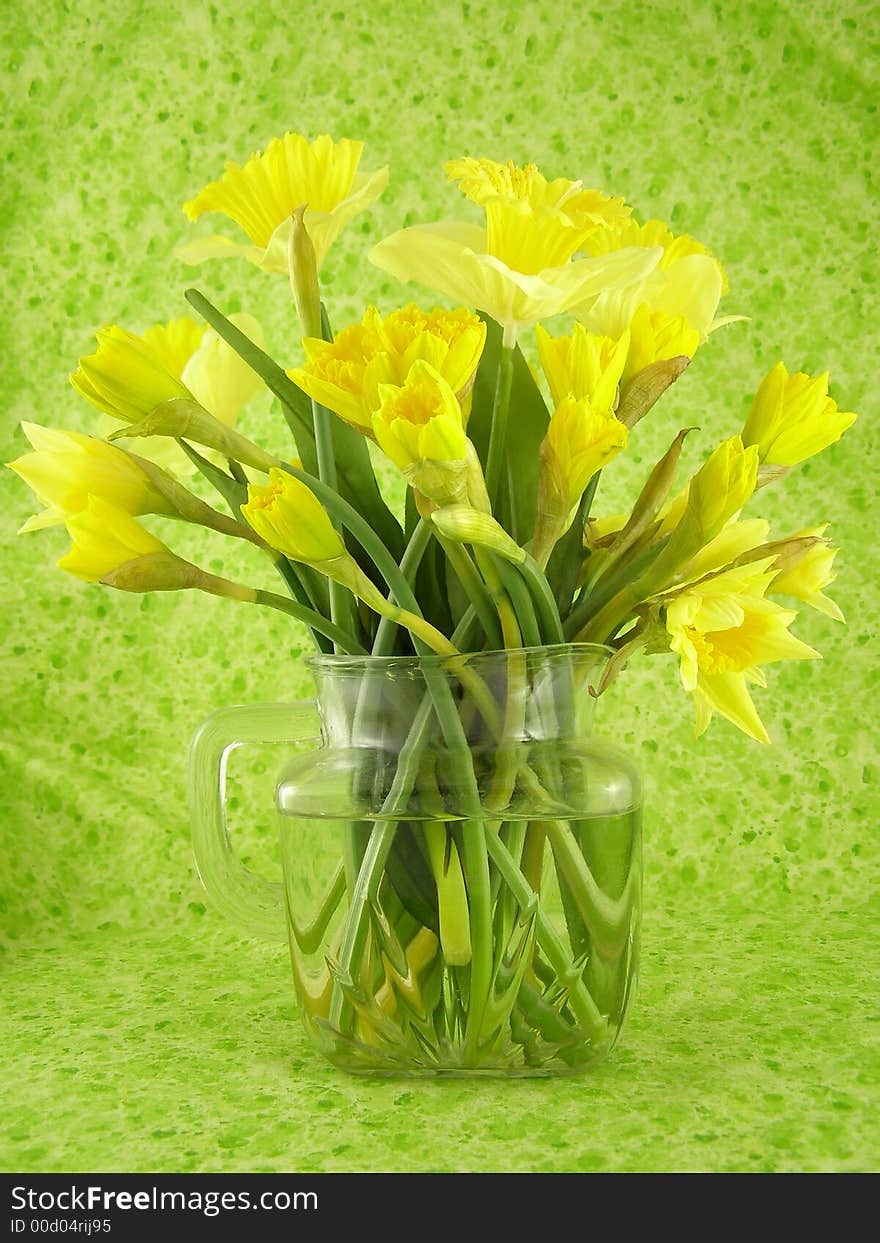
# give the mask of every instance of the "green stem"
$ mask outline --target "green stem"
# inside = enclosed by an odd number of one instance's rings
[[[420,518],[412,534],[400,563],[400,571],[409,586],[414,587],[415,578],[430,541],[433,532],[430,522]],[[386,616],[381,616],[372,647],[372,656],[389,656],[393,651],[395,638],[398,628],[397,622]],[[389,596],[389,603],[394,603],[393,599]]]
[[[564,632],[567,641],[571,641],[608,604],[630,583],[638,579],[641,575],[652,563],[666,545],[668,536],[638,554],[615,574],[609,575],[607,579],[599,578],[592,591],[585,587],[577,599],[564,625]]]
[[[352,655],[367,655],[365,648],[354,638],[337,624],[311,609],[277,594],[256,588],[253,602],[276,609],[295,618],[314,630],[324,635],[333,642],[340,651]]]
[[[312,399],[311,403],[316,446],[318,473],[320,480],[336,492],[338,486],[329,411]],[[329,584],[331,617],[334,623],[351,627],[353,623],[352,597],[345,587],[331,579]]]
[[[454,572],[459,579],[483,627],[490,649],[494,650],[503,647],[503,640],[496,613],[492,600],[471,558],[461,544],[438,537],[441,546]]]
[[[491,420],[490,435],[485,474],[486,487],[493,509],[497,506],[504,456],[513,372],[514,354],[514,346],[501,346]]]
[[[542,639],[532,599],[523,578],[512,564],[500,556],[489,554],[507,595],[515,612],[523,646],[530,647],[538,647],[542,645]]]
[[[531,556],[527,556],[524,562],[518,564],[518,568],[529,589],[536,606],[541,629],[547,643],[554,644],[561,644],[565,642],[562,625],[555,599],[545,575]]]

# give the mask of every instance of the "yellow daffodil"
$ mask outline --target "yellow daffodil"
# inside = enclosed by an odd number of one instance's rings
[[[609,196],[598,190],[585,188],[582,182],[559,178],[549,182],[534,163],[521,167],[510,161],[504,164],[484,158],[463,157],[446,163],[445,170],[450,181],[455,182],[466,197],[486,209],[488,230],[493,242],[492,252],[520,271],[535,271],[567,261],[597,231],[626,220],[631,210],[622,198]],[[552,226],[542,231],[541,222]]]
[[[105,435],[123,423],[137,422],[162,403],[175,399],[195,401],[226,425],[233,426],[242,407],[264,388],[261,380],[217,333],[200,325],[188,316],[152,327],[139,336],[115,325],[97,332],[98,351],[80,360],[77,370],[69,377],[75,389],[107,416],[97,429]],[[141,444],[143,455],[178,473],[192,473],[192,465],[180,449],[170,441],[153,436]],[[232,314],[230,321],[261,348],[263,344],[262,328],[249,314]]]
[[[305,204],[304,223],[314,246],[318,267],[343,228],[356,215],[370,206],[383,193],[388,181],[388,166],[371,173],[358,171],[364,143],[347,139],[336,141],[324,134],[309,142],[304,136],[288,132],[281,138],[273,138],[263,152],[254,154],[243,166],[229,162],[224,173],[183,206],[190,221],[207,212],[220,212],[242,228],[249,240],[247,244],[219,235],[179,246],[175,253],[185,262],[194,264],[213,258],[241,256],[267,271],[288,274],[288,245],[293,211]]]
[[[692,581],[729,566],[740,557],[766,542],[770,524],[764,518],[730,520],[714,538],[707,543],[682,567],[679,576],[683,582]]]
[[[795,465],[816,454],[838,440],[857,418],[856,413],[839,411],[836,402],[828,396],[828,372],[812,378],[804,373],[789,374],[784,364],[780,361],[771,370],[759,386],[745,423],[742,435],[745,444],[757,446],[762,465],[788,467]]]
[[[628,354],[629,336],[627,331],[617,340],[588,333],[582,324],[576,324],[571,335],[552,338],[540,323],[536,329],[537,344],[541,363],[554,403],[558,405],[567,396],[589,400],[592,410],[611,411],[615,408],[618,386]]]
[[[554,546],[570,526],[582,495],[591,478],[627,445],[628,431],[608,409],[594,409],[587,399],[567,396],[556,406],[540,449],[541,462],[536,525],[531,548],[532,554],[541,566],[545,565]]]
[[[621,378],[621,385],[625,385],[634,377],[654,363],[684,356],[692,359],[700,343],[700,334],[684,317],[671,315],[661,310],[652,310],[647,303],[642,303],[634,313],[629,330],[629,347]]]
[[[111,326],[97,331],[98,350],[82,359],[70,378],[75,389],[96,407],[117,420],[133,423],[163,402],[177,398],[194,400],[193,395],[180,378],[186,363],[199,346],[203,333],[193,321],[185,317],[163,326],[157,326],[140,337],[118,326]]]
[[[292,559],[312,564],[319,564],[347,556],[344,544],[321,503],[306,485],[280,468],[272,467],[266,486],[248,485],[248,502],[240,509],[249,524],[270,546]]]
[[[641,283],[622,290],[611,290],[573,311],[592,332],[618,338],[628,327],[631,331],[630,353],[622,378],[623,386],[652,363],[682,356],[691,357],[713,329],[738,317],[715,318],[720,299],[728,284],[721,265],[701,244],[688,235],[675,236],[663,222],[654,220],[641,224],[631,218],[615,222],[591,235],[585,249],[593,256],[611,255],[623,247],[660,248],[660,261]]]
[[[67,518],[67,527],[72,540],[72,548],[57,563],[59,567],[74,576],[88,582],[99,583],[113,572],[136,559],[161,554],[170,558],[175,557],[163,543],[146,530],[126,511],[99,497],[91,496],[81,511]]]
[[[625,211],[622,202],[583,188],[579,182],[547,182],[534,166],[498,165],[491,161],[452,161],[449,174],[461,181],[466,194],[485,209],[485,226],[446,221],[404,229],[383,240],[369,252],[372,263],[403,280],[415,281],[488,314],[504,327],[504,343],[511,347],[520,328],[596,298],[604,290],[628,286],[644,280],[660,258],[661,248],[631,247],[600,257],[573,257],[593,232],[605,226],[607,219]]]
[[[658,266],[661,271],[668,271],[682,259],[695,255],[712,257],[706,247],[688,234],[675,235],[663,221],[653,219],[641,224],[631,216],[609,220],[609,227],[594,232],[587,247],[592,254],[607,253],[624,246],[662,247],[662,256]],[[721,279],[721,292],[727,292],[727,279],[720,264],[716,262]]]
[[[457,655],[457,649],[434,627],[422,617],[400,607],[386,598],[347,551],[328,514],[308,487],[286,471],[274,467],[270,472],[267,486],[248,485],[248,503],[241,507],[241,512],[252,527],[269,545],[292,559],[310,564],[332,580],[343,585],[376,612],[406,627],[435,651],[443,655]]]
[[[720,533],[729,520],[738,512],[754,492],[757,479],[758,455],[755,447],[745,448],[737,435],[720,444],[690,481],[687,496],[681,516],[671,535],[669,543],[655,566],[673,564],[678,567],[695,555]]]
[[[820,612],[836,620],[845,622],[844,614],[836,603],[824,594],[823,589],[837,578],[832,569],[834,558],[839,550],[823,538],[827,523],[797,533],[791,539],[796,540],[801,537],[817,537],[818,542],[791,555],[778,557],[773,566],[775,573],[770,585],[770,591],[775,594],[787,595],[803,601]]]
[[[20,529],[20,533],[36,530],[65,522],[71,516],[86,508],[89,495],[97,496],[131,515],[153,513],[171,515],[177,510],[132,457],[118,448],[94,437],[23,421],[21,427],[34,450],[8,465],[23,479],[46,506],[44,510],[28,519]]]
[[[463,462],[467,455],[467,439],[461,407],[451,387],[431,364],[418,359],[410,368],[403,385],[380,384],[379,389],[380,407],[373,417],[373,431],[378,444],[395,465],[404,472],[424,461],[442,462]]]
[[[698,736],[705,730],[715,710],[757,741],[770,741],[751,699],[746,683],[766,684],[760,666],[774,661],[817,658],[819,653],[787,632],[797,613],[764,598],[774,576],[772,557],[716,574],[680,591],[666,601],[665,621],[670,647],[680,658],[680,678],[685,689],[694,695]]]
[[[472,386],[486,337],[486,324],[466,309],[424,311],[412,304],[383,318],[375,306],[368,307],[361,324],[341,330],[332,343],[308,337],[303,341],[307,360],[303,367],[290,370],[288,374],[309,396],[370,436],[374,435],[372,419],[379,407],[379,385],[386,384],[403,385],[415,361],[425,360],[439,373],[460,400],[465,417],[469,412]]]

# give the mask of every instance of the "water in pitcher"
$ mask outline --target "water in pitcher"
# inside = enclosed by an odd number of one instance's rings
[[[637,976],[640,887],[640,817],[637,808],[574,817],[491,819],[433,818],[423,813],[399,819],[377,815],[352,818],[321,814],[313,787],[308,816],[294,811],[280,787],[279,810],[292,962],[300,1001],[314,1040],[330,1059],[351,1072],[449,1075],[500,1070],[534,1076],[579,1070],[610,1050],[620,1029]]]

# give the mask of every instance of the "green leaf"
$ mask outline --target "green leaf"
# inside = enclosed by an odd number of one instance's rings
[[[279,365],[238,329],[196,289],[186,290],[186,299],[255,372],[278,399],[295,440],[298,455],[306,472],[317,476],[317,460],[310,399],[293,382]],[[393,555],[399,559],[404,549],[403,531],[382,498],[373,470],[365,437],[334,415],[331,420],[334,456],[336,462],[339,491],[358,512],[369,521]]]
[[[556,600],[561,617],[565,618],[571,607],[584,558],[583,536],[584,528],[597,488],[601,472],[597,472],[591,480],[581,499],[576,516],[568,531],[556,545],[547,566],[546,575]]]
[[[502,489],[502,496],[496,516],[515,541],[524,546],[534,531],[540,461],[538,453],[550,419],[546,404],[526,361],[517,346],[515,352],[505,460],[507,471],[507,486]],[[474,385],[472,411],[468,427],[468,433],[484,466],[487,456],[496,377],[501,349],[501,327],[487,318],[487,340]]]

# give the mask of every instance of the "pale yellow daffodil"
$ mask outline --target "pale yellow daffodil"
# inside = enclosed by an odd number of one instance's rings
[[[375,306],[368,308],[361,323],[339,331],[332,343],[309,337],[303,341],[306,354],[305,366],[288,371],[289,376],[311,397],[369,436],[373,436],[373,416],[380,406],[379,389],[381,384],[403,385],[415,361],[427,361],[442,377],[460,400],[465,418],[469,412],[472,386],[486,337],[486,324],[466,309],[424,311],[412,304],[383,318]]]
[[[175,254],[186,263],[196,264],[212,258],[243,257],[265,271],[288,274],[288,246],[293,212],[305,204],[303,222],[313,243],[318,267],[343,228],[382,194],[388,182],[388,166],[371,173],[358,171],[364,143],[347,139],[336,141],[324,134],[309,142],[303,135],[288,132],[281,138],[273,138],[263,152],[254,154],[243,166],[228,162],[224,173],[183,206],[188,219],[195,220],[207,212],[220,212],[242,228],[250,241],[244,244],[219,234],[179,246]]]
[[[106,415],[98,430],[107,434],[122,425],[137,422],[162,403],[175,399],[195,401],[227,426],[233,426],[241,409],[264,388],[261,379],[217,333],[185,317],[148,328],[141,337],[115,325],[97,332],[98,349],[82,359],[70,379],[75,389]],[[140,449],[144,456],[177,473],[192,473],[192,463],[172,441],[157,437],[143,439]],[[264,342],[261,326],[251,314],[230,315],[230,321],[262,349]]]
[[[815,537],[818,542],[801,551],[779,557],[774,564],[775,575],[770,586],[770,592],[800,599],[818,611],[833,619],[844,622],[846,618],[837,603],[824,594],[824,588],[836,580],[836,575],[832,569],[833,562],[839,550],[822,537],[829,524],[825,523],[796,533],[791,539],[796,540],[802,537]]]
[[[716,318],[719,302],[728,285],[721,264],[697,241],[688,235],[675,235],[658,219],[641,224],[633,219],[619,220],[592,235],[585,248],[592,255],[609,255],[624,247],[660,248],[661,259],[640,285],[609,291],[573,311],[591,332],[618,338],[627,328],[631,331],[630,353],[621,382],[625,384],[654,362],[685,356],[691,358],[713,329],[740,317]]]
[[[520,328],[596,298],[602,291],[642,282],[659,261],[661,248],[630,247],[599,258],[573,257],[595,230],[625,211],[622,202],[583,188],[579,182],[547,181],[534,166],[498,165],[491,161],[459,160],[447,166],[467,194],[485,210],[484,226],[446,221],[402,229],[371,249],[369,260],[401,280],[417,282],[486,313],[504,327],[504,344],[511,347]]]
[[[770,371],[759,386],[744,425],[742,436],[745,444],[757,446],[762,465],[788,467],[793,466],[814,455],[838,440],[857,418],[856,413],[839,411],[836,403],[828,394],[828,372],[812,377],[804,373],[789,374],[784,364],[780,361]]]
[[[151,513],[170,515],[178,512],[168,498],[162,494],[129,454],[95,437],[23,421],[21,426],[34,451],[8,464],[31,488],[47,508],[26,521],[20,529],[22,533],[60,524],[87,507],[89,495],[93,495],[132,515]]]
[[[760,666],[774,661],[817,658],[819,654],[787,631],[796,615],[764,597],[774,578],[773,557],[715,574],[686,588],[665,600],[665,621],[670,647],[680,658],[680,678],[685,689],[694,695],[697,734],[704,732],[715,710],[758,742],[770,741],[749,694],[747,683],[766,685]]]
[[[174,557],[163,543],[146,530],[126,511],[99,497],[90,496],[84,509],[66,519],[67,527],[72,539],[72,547],[57,563],[60,568],[83,581],[98,583],[115,571],[138,558],[162,554],[170,558]]]
[[[629,332],[625,333],[617,340],[588,333],[581,323],[575,325],[572,334],[553,338],[540,323],[535,330],[541,365],[547,380],[553,401],[557,405],[568,396],[588,400],[593,410],[612,411],[615,406],[618,387],[629,351]]]

